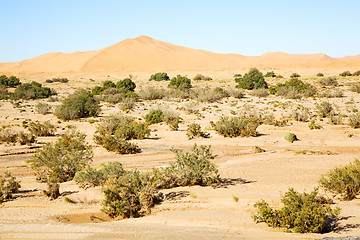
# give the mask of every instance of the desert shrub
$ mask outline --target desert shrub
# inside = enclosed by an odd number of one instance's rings
[[[69,81],[69,79],[65,78],[61,78],[59,77],[57,78],[48,79],[44,82],[49,83],[59,82],[62,83],[68,83]]]
[[[294,74],[290,75],[290,78],[297,78],[302,77],[297,73],[292,73]]]
[[[179,127],[179,124],[181,120],[180,114],[177,112],[167,109],[163,111],[163,121],[169,126],[172,131],[177,131]]]
[[[329,123],[333,124],[334,125],[342,125],[343,123],[343,116],[338,114],[339,115],[331,114],[329,118]]]
[[[117,129],[121,128],[123,126],[131,125],[135,123],[134,118],[128,116],[118,115],[110,115],[110,116],[102,118],[100,123],[96,126],[96,130],[95,134],[106,135],[114,135]]]
[[[322,92],[318,95],[319,97],[330,98],[339,98],[344,97],[344,95],[343,91],[336,89],[338,90],[336,90],[332,92],[331,92],[327,90],[323,92]]]
[[[353,128],[355,129],[356,128],[360,128],[360,114],[358,113],[350,115],[349,116],[349,120],[348,125]]]
[[[266,77],[272,77],[272,78],[276,77],[276,74],[272,71],[268,72],[263,76]]]
[[[52,200],[53,200],[59,197],[60,195],[60,188],[59,179],[55,176],[52,175],[51,177],[50,175],[46,182],[47,184],[47,190],[43,190],[43,194],[48,197]]]
[[[47,98],[51,96],[52,95],[56,95],[56,93],[49,88],[45,87],[41,87],[43,86],[41,84],[34,81],[30,83],[25,83],[18,86],[16,88],[12,96],[12,98],[17,99],[36,99]]]
[[[258,89],[254,89],[249,93],[250,95],[258,97],[258,98],[263,97],[267,97],[269,95],[269,91],[268,89],[260,88]]]
[[[20,181],[16,180],[16,178],[12,176],[10,172],[6,171],[3,177],[0,174],[0,203],[1,203],[6,199],[10,199],[12,198],[12,194],[18,192],[19,189],[21,188]]]
[[[238,74],[234,74],[233,77],[236,78],[242,77],[242,74],[236,73]]]
[[[231,97],[238,98],[238,99],[243,98],[244,98],[245,94],[240,90],[230,88],[230,89],[227,90],[227,91]]]
[[[200,124],[194,123],[190,123],[186,131],[187,132],[186,134],[189,140],[195,138],[200,138],[200,137],[204,138],[208,138],[210,134],[201,130],[201,128]]]
[[[129,112],[131,110],[135,108],[136,104],[136,100],[135,100],[132,98],[126,98],[122,100],[123,101],[119,103],[119,106],[120,110],[121,110],[125,112]]]
[[[295,134],[291,133],[286,133],[285,136],[285,140],[289,141],[290,143],[294,143],[293,142],[298,140],[297,136]]]
[[[315,76],[319,77],[323,77],[325,75],[322,73],[317,73],[317,75]]]
[[[350,91],[358,93],[360,93],[360,82],[357,83],[353,84],[352,83],[350,90]]]
[[[35,109],[37,113],[45,115],[50,112],[52,108],[51,107],[49,104],[40,102],[35,105]]]
[[[9,98],[9,93],[5,86],[1,85],[0,86],[0,100],[4,100]]]
[[[351,75],[354,76],[360,76],[360,70],[356,71]]]
[[[36,136],[31,133],[26,133],[22,131],[21,131],[17,133],[17,139],[16,141],[21,145],[30,145],[36,141]]]
[[[116,83],[116,88],[121,89],[123,89],[127,92],[133,92],[135,90],[136,86],[136,85],[130,78],[126,78],[122,80],[121,80]]]
[[[328,78],[324,78],[319,81],[319,84],[323,86],[337,86],[339,85],[337,80],[336,77],[326,77]]]
[[[225,137],[236,137],[240,136],[241,137],[255,136],[259,133],[256,130],[257,128],[260,124],[261,123],[259,119],[252,117],[237,117],[233,116],[235,117],[221,117],[221,119],[215,123],[215,127],[216,132]]]
[[[320,181],[320,185],[325,189],[335,194],[340,195],[341,199],[346,200],[351,200],[355,198],[360,192],[360,161],[356,159],[354,162],[349,164],[342,167],[338,167],[333,169],[326,174],[321,177]]]
[[[72,130],[68,130],[63,136],[54,143],[48,143],[46,144],[32,156],[31,160],[29,160],[30,166],[35,172],[39,180],[46,182],[55,179],[59,182],[71,181],[76,172],[81,170],[88,166],[89,162],[92,162],[93,153],[90,145],[85,140],[85,135],[79,131]]]
[[[257,146],[254,146],[252,149],[253,152],[256,153],[261,153],[265,152],[265,150]]]
[[[210,81],[213,79],[211,77],[205,76],[201,74],[197,74],[193,79],[194,81],[198,81],[202,80],[206,81]]]
[[[319,116],[323,118],[328,117],[333,113],[333,108],[329,102],[324,101],[320,103],[315,105],[318,112]]]
[[[198,89],[194,94],[194,98],[199,101],[202,102],[215,102],[220,100],[225,97],[229,97],[229,93],[222,88],[218,87],[216,88],[211,90],[206,88]]]
[[[124,154],[133,154],[141,152],[141,150],[136,144],[128,142],[127,140],[119,138],[115,138],[114,136],[110,135],[94,135],[94,139],[96,143],[101,145],[108,151],[117,152],[115,153]]]
[[[21,85],[20,79],[15,76],[12,76],[8,77],[5,75],[1,75],[0,78],[0,85],[4,86],[5,87],[15,87],[19,85]]]
[[[283,83],[278,83],[276,86],[270,87],[270,93],[282,96],[286,98],[294,99],[299,98],[303,97],[302,96],[306,97],[310,97],[315,95],[316,93],[316,88],[310,84],[309,83],[305,83],[299,79],[297,78],[293,78]]]
[[[164,119],[164,114],[162,110],[160,109],[155,109],[157,110],[152,110],[147,114],[145,115],[145,119],[148,124],[154,124],[162,122]]]
[[[89,167],[84,170],[77,172],[74,177],[74,181],[79,185],[79,187],[86,189],[92,187],[101,186],[105,185],[106,181],[111,178],[118,178],[124,174],[125,172],[121,163],[119,162],[110,162],[106,163],[101,164],[99,169]]]
[[[130,140],[133,139],[143,139],[149,136],[150,134],[150,130],[146,124],[142,123],[138,123],[134,121],[131,124],[119,126],[116,130],[114,134],[115,138],[118,139]]]
[[[31,121],[27,126],[28,126],[28,130],[33,134],[38,137],[41,136],[51,136],[55,134],[56,127],[48,121],[46,121],[42,123],[38,121],[34,122]]]
[[[296,110],[292,111],[291,115],[292,119],[296,121],[307,122],[309,118],[309,114],[310,114],[308,109],[304,108],[303,108]]]
[[[311,130],[320,129],[322,129],[322,126],[318,124],[316,124],[313,120],[312,122],[308,124],[308,128]]]
[[[344,77],[351,76],[352,76],[352,75],[350,71],[345,71],[341,73],[338,75]]]
[[[16,143],[17,139],[17,132],[10,128],[0,128],[0,142],[9,144],[10,143]]]
[[[283,203],[283,207],[278,210],[271,208],[268,203],[263,200],[254,204],[254,207],[257,208],[257,213],[252,216],[255,222],[264,222],[271,227],[280,227],[292,232],[307,233],[307,232],[320,233],[328,232],[331,228],[331,222],[337,221],[336,217],[340,212],[340,208],[331,209],[325,198],[318,195],[318,190],[316,189],[309,193],[299,193],[291,188],[282,197],[281,202]]]
[[[137,170],[133,170],[117,178],[111,178],[107,180],[106,185],[103,190],[105,195],[105,199],[103,202],[103,206],[102,211],[109,215],[111,217],[116,217],[120,216],[124,218],[139,217],[149,212],[151,207],[153,207],[158,200],[157,191],[154,185],[149,178],[149,174],[145,173],[141,173]]]
[[[63,101],[61,105],[56,109],[55,114],[57,117],[63,120],[69,120],[82,118],[87,117],[96,117],[100,113],[101,109],[99,104],[91,93],[85,90],[79,90],[74,93],[70,95],[65,99]]]
[[[115,89],[116,88],[116,84],[110,80],[106,80],[108,81],[104,81],[102,87],[98,86],[96,86],[92,89],[92,93],[93,95],[97,95],[101,94],[106,90],[111,88]],[[114,92],[113,94],[115,94]]]
[[[236,88],[248,89],[249,90],[261,88],[268,88],[268,86],[266,82],[262,73],[256,68],[251,68],[248,73],[246,73],[243,77],[237,78],[235,78],[235,82],[237,83]]]
[[[285,78],[281,75],[277,75],[276,78],[280,79]]]
[[[168,83],[168,88],[181,89],[187,89],[192,87],[191,84],[191,80],[185,76],[177,75],[178,76],[174,77],[171,79],[169,85]]]
[[[166,74],[168,73],[162,72],[163,73],[159,72],[158,73],[152,74],[149,80],[150,81],[168,81],[170,79],[168,75]]]
[[[167,94],[165,89],[148,88],[140,91],[139,94],[140,98],[146,100],[152,100],[161,99],[165,97],[166,95]]]

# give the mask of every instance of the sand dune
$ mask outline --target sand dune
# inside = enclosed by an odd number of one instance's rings
[[[344,57],[345,58],[332,58],[324,54],[289,54],[280,52],[268,53],[258,56],[245,56],[237,54],[219,54],[202,50],[188,48],[156,40],[146,36],[142,36],[132,39],[127,39],[108,47],[95,51],[91,51],[68,53],[53,53],[45,54],[35,58],[15,63],[0,63],[0,72],[23,73],[64,73],[68,72],[87,73],[116,73],[166,71],[208,71],[235,70],[250,67],[288,67],[292,68],[303,67],[348,67],[359,65],[360,61],[360,55]]]

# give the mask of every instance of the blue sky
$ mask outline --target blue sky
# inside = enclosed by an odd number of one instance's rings
[[[360,8],[360,1],[355,0],[211,0],[67,0],[0,0],[0,34],[0,62],[10,62],[23,60],[51,52],[64,52],[68,53],[76,51],[97,50],[111,45],[125,39],[145,35],[149,36],[155,39],[187,47],[201,49],[219,53],[234,53],[252,56],[278,51],[290,53],[325,53],[332,57],[339,57],[360,54],[360,16],[358,12]]]

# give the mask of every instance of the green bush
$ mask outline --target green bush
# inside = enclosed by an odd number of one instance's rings
[[[349,120],[348,125],[353,128],[355,129],[356,128],[360,128],[360,114],[358,113],[354,114],[353,114],[349,116]]]
[[[283,207],[278,210],[271,208],[268,203],[263,200],[254,204],[254,207],[257,208],[257,213],[252,215],[254,222],[264,222],[271,227],[280,227],[292,232],[305,233],[311,232],[312,233],[322,233],[330,231],[332,226],[331,224],[337,220],[336,216],[340,213],[340,209],[336,208],[335,210],[331,209],[324,197],[318,195],[318,190],[316,189],[309,193],[297,193],[294,189],[290,188],[288,192],[285,193],[281,200]]]
[[[323,86],[337,86],[339,85],[337,80],[336,77],[326,77],[328,78],[324,78],[319,81],[319,84]]]
[[[201,74],[197,74],[193,79],[194,81],[198,81],[202,80],[206,81],[210,81],[213,79],[210,77],[208,77]]]
[[[0,86],[0,100],[4,100],[9,98],[10,96],[9,92],[8,91],[5,86],[1,85]]]
[[[135,88],[136,88],[136,84],[129,78],[126,78],[122,80],[117,82],[116,84],[116,88],[125,90],[127,92],[134,92]]]
[[[150,81],[168,81],[170,79],[168,75],[166,74],[168,73],[162,72],[163,73],[159,72],[158,73],[152,74],[149,80]]]
[[[168,83],[168,88],[180,89],[187,89],[192,87],[191,84],[191,80],[185,76],[177,75],[178,76],[174,77],[171,79],[169,85]]]
[[[108,151],[117,152],[115,153],[124,154],[133,154],[141,152],[141,150],[136,144],[128,142],[127,140],[119,138],[115,138],[114,136],[110,135],[94,135],[94,139],[97,144],[101,145]]]
[[[225,137],[236,137],[241,136],[239,137],[257,136],[258,132],[256,131],[257,127],[261,124],[260,119],[258,119],[254,117],[237,117],[233,116],[235,117],[221,117],[221,119],[215,123],[215,127],[216,132]]]
[[[87,189],[87,188],[105,185],[106,181],[111,178],[118,178],[124,174],[125,172],[121,163],[119,162],[109,162],[107,163],[103,163],[101,164],[99,169],[89,167],[84,170],[77,172],[74,177],[74,181],[79,185],[79,187]]]
[[[308,97],[314,96],[316,93],[316,88],[308,83],[304,83],[304,82],[297,78],[293,78],[284,83],[280,83],[275,86],[269,88],[271,94],[274,94],[282,96],[286,98],[294,99],[299,98],[301,98],[301,96]]]
[[[256,68],[251,68],[248,73],[246,73],[243,77],[237,78],[235,78],[235,82],[237,83],[236,88],[248,89],[249,90],[261,88],[268,88],[268,86],[266,82],[262,73]]]
[[[263,76],[266,77],[272,77],[272,78],[276,77],[276,74],[272,71],[268,72]]]
[[[164,119],[164,114],[162,110],[158,109],[154,110],[152,110],[147,114],[145,115],[145,119],[148,124],[154,124],[162,122]]]
[[[322,126],[318,124],[316,124],[313,120],[312,122],[308,124],[308,128],[311,130],[318,129],[322,129]]]
[[[10,172],[6,171],[4,176],[0,176],[0,203],[1,203],[6,199],[10,199],[12,198],[12,194],[18,192],[19,189],[21,188],[20,181],[16,180],[16,178],[12,176]]]
[[[194,123],[190,123],[186,131],[187,132],[186,134],[189,140],[195,138],[208,138],[210,134],[205,132],[201,130],[201,128],[200,124]]]
[[[34,122],[31,121],[27,126],[28,126],[28,130],[33,134],[38,137],[43,136],[53,136],[55,133],[56,127],[48,121],[46,121],[42,123],[38,121]]]
[[[97,117],[101,110],[99,103],[95,100],[93,95],[89,92],[85,90],[79,90],[74,93],[70,95],[65,99],[63,101],[61,105],[56,109],[55,114],[57,117],[63,120],[69,120],[82,118],[87,117]]]
[[[319,116],[323,118],[328,117],[330,117],[333,112],[333,108],[329,102],[324,101],[319,104],[317,104],[315,105],[318,112]]]
[[[25,83],[17,86],[12,96],[12,98],[17,99],[27,99],[25,100],[32,99],[36,99],[47,98],[51,96],[52,95],[56,95],[56,93],[49,88],[45,87],[41,87],[43,86],[41,84],[34,81],[30,83]]]
[[[353,84],[352,83],[350,90],[350,91],[358,93],[360,93],[360,82],[358,82]]]
[[[88,166],[89,162],[92,162],[93,153],[90,145],[85,140],[85,134],[74,130],[68,130],[63,136],[54,143],[48,143],[46,144],[32,156],[31,160],[29,160],[30,166],[35,172],[39,180],[46,182],[53,178],[60,182],[71,181],[76,172],[81,170]]]
[[[323,73],[319,73],[315,76],[319,77],[323,77],[325,75]]]
[[[123,125],[117,128],[114,134],[115,138],[120,139],[128,140],[135,139],[143,139],[149,136],[150,134],[150,130],[146,124],[142,123],[132,122],[132,123],[127,125]]]
[[[35,109],[37,113],[45,115],[50,112],[52,108],[51,107],[49,104],[41,102],[40,102],[35,105]]]
[[[59,82],[62,83],[68,83],[69,81],[69,79],[65,78],[61,78],[59,77],[57,78],[48,79],[44,82],[49,83]]]
[[[291,133],[286,133],[285,136],[285,140],[289,141],[290,143],[294,143],[293,142],[298,140],[297,136],[295,134]]]
[[[354,76],[360,76],[360,70],[356,71],[351,75]]]
[[[301,77],[298,73],[294,73],[289,77],[292,78],[297,78]]]
[[[345,71],[341,73],[338,75],[344,77],[351,76],[352,76],[352,75],[350,71]]]
[[[335,168],[326,174],[321,177],[320,181],[320,185],[325,189],[335,194],[340,195],[341,199],[346,200],[351,200],[355,198],[360,192],[360,161],[356,159],[354,162],[344,166]]]
[[[21,85],[20,79],[15,76],[12,76],[8,77],[5,75],[1,75],[0,78],[0,85],[4,86],[5,87],[15,87],[19,85]]]

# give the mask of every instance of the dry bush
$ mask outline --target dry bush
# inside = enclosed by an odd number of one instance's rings
[[[256,131],[257,127],[261,124],[260,119],[252,117],[237,117],[233,116],[235,117],[221,117],[221,119],[215,123],[215,127],[216,132],[225,137],[238,137],[238,136],[242,137],[257,136],[258,132]]]
[[[186,131],[187,132],[186,134],[189,140],[195,138],[207,138],[211,135],[210,134],[201,130],[201,128],[200,124],[195,123],[191,123],[188,127]]]
[[[253,89],[249,94],[253,96],[255,96],[259,98],[263,97],[267,97],[270,94],[268,89],[260,88],[258,89]]]
[[[310,113],[309,110],[306,108],[300,108],[302,109],[294,110],[291,115],[292,119],[296,121],[307,122],[310,116],[309,117]]]
[[[333,115],[333,108],[329,102],[324,101],[319,104],[318,103],[315,105],[318,112],[319,116],[323,118],[331,116],[332,113]]]
[[[245,94],[240,90],[231,88],[230,87],[227,91],[231,97],[237,98],[239,99],[244,98]]]
[[[45,103],[40,102],[36,104],[35,107],[36,112],[40,114],[46,115],[46,114],[51,112],[52,109],[50,105],[46,103]]]
[[[353,128],[355,129],[356,128],[360,128],[360,114],[358,113],[354,114],[353,114],[349,116],[349,120],[348,125]]]
[[[337,86],[339,85],[337,80],[336,77],[326,77],[328,78],[324,78],[319,81],[319,84],[323,86]]]
[[[10,172],[6,171],[3,177],[0,174],[0,203],[7,199],[11,199],[12,198],[12,194],[18,192],[19,189],[21,188],[20,181],[16,180],[16,178],[12,176]]]
[[[360,82],[356,83],[355,83],[351,85],[350,91],[358,93],[360,93]]]
[[[162,99],[167,95],[167,91],[165,89],[161,88],[162,89],[152,88],[145,88],[147,89],[140,90],[139,95],[140,98],[146,100],[151,100]]]
[[[28,125],[28,130],[33,134],[38,137],[41,136],[53,136],[55,133],[56,127],[48,121],[42,122],[44,123],[38,122],[39,121],[33,122],[31,121]]]

